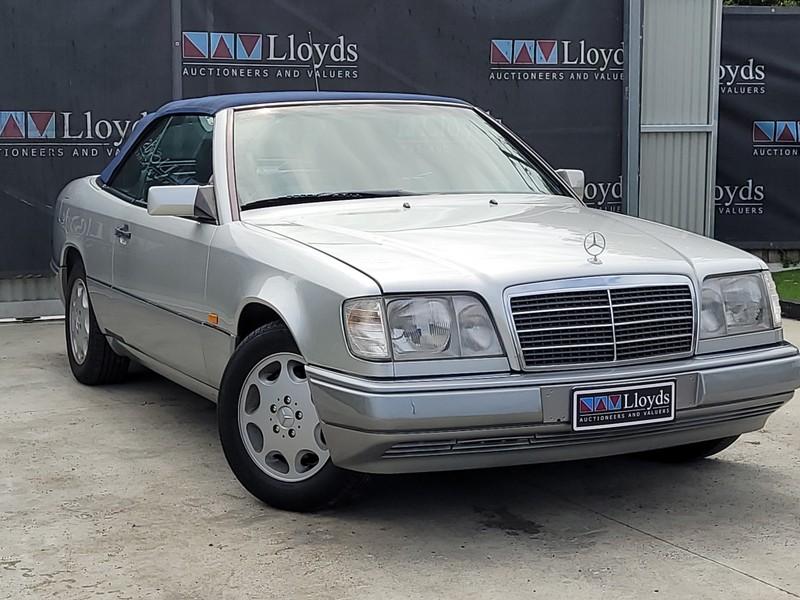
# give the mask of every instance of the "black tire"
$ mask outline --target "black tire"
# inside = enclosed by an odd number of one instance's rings
[[[86,287],[86,280],[85,271],[82,263],[78,263],[69,271],[65,292],[65,334],[67,353],[71,370],[75,378],[81,383],[92,386],[119,382],[124,379],[128,371],[129,359],[117,354],[112,350],[97,323],[87,288],[87,297],[89,305],[89,335],[88,346],[84,360],[81,362],[74,356],[70,329],[71,319],[71,298],[73,288],[80,279]]]
[[[716,454],[726,449],[738,440],[739,435],[680,446],[673,447],[655,450],[643,453],[642,456],[648,459],[661,462],[674,463],[689,462],[703,459]]]
[[[260,468],[245,448],[240,430],[238,413],[240,393],[248,375],[259,362],[270,355],[282,352],[300,353],[288,329],[282,323],[276,322],[260,327],[247,336],[239,345],[227,365],[220,388],[217,411],[220,440],[227,462],[240,483],[256,498],[276,508],[298,512],[309,512],[336,505],[350,499],[367,479],[367,475],[342,469],[334,465],[330,459],[320,470],[308,479],[296,482],[286,482],[273,478]]]

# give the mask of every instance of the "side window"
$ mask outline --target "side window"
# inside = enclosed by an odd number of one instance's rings
[[[108,185],[133,201],[141,201],[143,197],[143,192],[146,172],[152,155],[169,119],[162,119],[139,143],[123,162]]]
[[[213,117],[198,115],[184,115],[171,117],[164,126],[158,126],[139,145],[122,165],[110,185],[130,198],[137,203],[145,205],[148,190],[151,186],[166,185],[205,185],[209,183],[212,173],[212,155]]]

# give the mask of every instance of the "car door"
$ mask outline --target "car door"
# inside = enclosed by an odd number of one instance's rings
[[[116,214],[118,221],[115,225],[116,242],[113,251],[113,287],[116,294],[115,322],[112,329],[127,345],[196,380],[209,382],[203,352],[203,328],[209,317],[205,294],[206,273],[209,249],[217,225],[181,217],[148,215],[146,206],[147,190],[156,185],[207,184],[211,178],[213,118],[199,115],[181,115],[172,117],[152,131],[122,165],[110,183],[110,188],[125,200]]]

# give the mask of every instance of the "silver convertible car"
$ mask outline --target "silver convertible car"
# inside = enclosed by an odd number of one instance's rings
[[[103,173],[73,181],[59,195],[55,212],[53,261],[63,283],[68,360],[76,379],[89,385],[120,381],[132,359],[217,403],[221,444],[233,472],[250,492],[267,503],[292,510],[314,510],[347,496],[369,474],[480,468],[636,453],[673,461],[705,457],[724,449],[743,433],[760,429],[800,384],[799,351],[783,340],[778,296],[766,265],[750,254],[709,239],[647,221],[587,208],[582,202],[583,173],[572,170],[555,171],[502,124],[464,101],[438,97],[384,94],[287,92],[207,97],[172,102],[144,118]]]

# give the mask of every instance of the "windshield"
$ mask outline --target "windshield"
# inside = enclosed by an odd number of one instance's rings
[[[564,194],[557,185],[496,129],[476,112],[468,108],[415,104],[328,104],[243,110],[235,113],[233,138],[236,188],[241,208],[293,202],[393,195],[451,193],[509,193]]]

